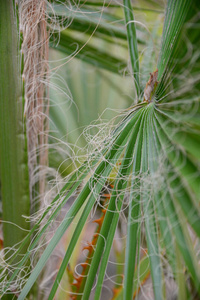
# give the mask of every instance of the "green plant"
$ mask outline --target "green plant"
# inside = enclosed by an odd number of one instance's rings
[[[2,294],[6,291],[17,278],[19,272],[39,243],[45,237],[45,233],[55,220],[61,210],[74,195],[74,200],[62,221],[44,250],[23,287],[18,299],[25,299],[63,235],[73,222],[76,215],[80,214],[60,267],[47,299],[54,299],[63,275],[66,274],[73,284],[73,275],[69,267],[70,259],[93,209],[98,206],[105,209],[104,214],[93,240],[94,251],[90,251],[90,261],[86,260],[87,266],[82,265],[82,277],[77,290],[66,291],[66,298],[71,292],[74,299],[89,299],[97,275],[94,292],[94,300],[100,299],[110,255],[116,232],[120,234],[125,230],[126,242],[121,254],[124,259],[124,267],[118,270],[124,274],[123,282],[119,280],[115,285],[120,287],[114,299],[133,299],[147,276],[151,275],[154,296],[156,300],[165,299],[168,292],[167,287],[169,277],[178,287],[178,299],[194,299],[200,295],[199,245],[200,229],[200,217],[199,202],[200,198],[199,141],[200,121],[199,117],[200,109],[200,84],[199,69],[200,65],[199,12],[200,5],[198,0],[167,1],[161,47],[157,66],[152,66],[152,58],[144,55],[142,64],[140,64],[134,17],[130,0],[124,0],[123,4],[132,72],[134,78],[137,103],[124,112],[112,125],[110,133],[96,148],[78,168],[68,175],[66,184],[39,218],[26,238],[21,244],[14,258],[28,242],[31,236],[36,232],[28,251],[23,257],[10,277],[5,279]],[[83,47],[86,42],[73,38],[85,51],[83,60],[102,68],[109,68],[113,72],[117,72],[115,64],[120,61],[108,56],[108,67],[105,61],[105,53],[99,49]],[[67,53],[76,52],[66,28],[60,35],[60,50]],[[99,26],[92,21],[93,28],[104,39],[112,40],[105,26]],[[144,79],[141,74],[150,67],[154,72],[145,88]],[[76,20],[72,30],[85,31],[80,24],[81,21],[87,27],[87,20]],[[62,17],[57,9],[62,7],[62,14],[67,6],[54,4],[58,19]],[[92,11],[97,4],[101,8],[102,2],[91,2],[88,10]],[[140,250],[147,247],[144,257]],[[116,29],[117,33],[124,39],[124,35]],[[144,88],[148,96],[144,98],[143,94]],[[114,262],[120,265],[119,258]],[[108,14],[106,18],[115,18]],[[107,189],[106,198],[103,194]],[[108,200],[102,202],[102,197]],[[79,50],[77,56],[81,58]]]
[[[26,140],[26,134],[24,130],[23,115],[23,109],[22,86],[20,83],[20,61],[18,57],[18,46],[17,26],[14,14],[15,11],[11,0],[0,4],[1,18],[0,29],[0,38],[3,42],[0,49],[1,62],[0,65],[0,78],[1,88],[0,99],[1,105],[0,116],[0,145],[1,183],[2,187],[1,191],[3,210],[3,214],[4,248],[12,247],[16,244],[20,243],[26,235],[28,230],[30,229],[30,225],[22,215],[26,216],[30,215],[29,181],[28,168],[28,158]],[[7,257],[11,256],[12,252],[8,252]],[[26,252],[27,248],[20,253]]]

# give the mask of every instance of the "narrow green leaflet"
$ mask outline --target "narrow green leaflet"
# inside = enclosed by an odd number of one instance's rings
[[[129,54],[131,62],[132,70],[133,75],[135,84],[136,92],[136,96],[138,100],[140,96],[140,91],[139,72],[139,58],[137,44],[136,27],[135,29],[134,17],[131,5],[131,1],[129,0],[125,0],[123,1],[124,7],[125,21],[126,23],[125,24],[127,28],[127,36],[129,48]]]
[[[141,159],[141,155],[143,140],[143,136],[144,124],[146,120],[146,116],[149,111],[149,107],[144,113],[140,128],[139,129],[135,146],[134,153],[133,165],[131,169],[132,174],[130,197],[127,230],[126,252],[125,257],[124,285],[124,299],[132,299],[133,295],[133,286],[134,274],[136,262],[138,231],[139,220],[140,210],[140,177]]]

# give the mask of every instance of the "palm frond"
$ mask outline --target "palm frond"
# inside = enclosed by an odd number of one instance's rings
[[[79,169],[72,175],[68,177],[68,181],[62,191],[66,195],[54,209],[58,196],[54,200],[51,210],[46,211],[39,222],[46,220],[46,224],[36,238],[29,250],[37,243],[56,214],[76,191],[82,181],[83,184],[75,199],[32,272],[22,290],[18,300],[25,299],[64,233],[73,221],[78,212],[83,209],[55,280],[48,299],[53,299],[57,291],[62,278],[81,233],[93,209],[97,206],[102,207],[101,200],[102,190],[109,184],[113,184],[109,201],[88,272],[83,289],[82,299],[87,300],[91,295],[96,275],[97,279],[95,288],[94,300],[100,299],[104,282],[107,266],[118,225],[122,224],[125,229],[126,245],[124,265],[124,280],[121,286],[121,297],[126,300],[132,300],[135,292],[135,285],[144,279],[140,273],[140,268],[142,257],[141,248],[147,248],[149,266],[155,300],[165,299],[165,287],[168,274],[179,287],[179,297],[185,293],[181,289],[184,280],[186,283],[186,292],[200,294],[200,276],[198,251],[195,247],[195,242],[200,236],[200,218],[199,199],[200,192],[199,141],[199,109],[200,99],[199,95],[200,79],[198,72],[200,60],[199,43],[199,1],[193,0],[189,2],[185,0],[176,1],[168,0],[167,4],[158,69],[158,80],[151,90],[151,97],[126,111],[120,121],[102,143]],[[129,46],[136,42],[135,28],[128,28]],[[116,61],[109,58],[110,66],[116,67]],[[133,18],[127,15],[127,6],[125,6],[126,22]],[[185,269],[182,277],[178,275],[180,267]],[[138,55],[136,50],[132,56],[133,64]],[[71,39],[65,32],[61,39]],[[134,70],[140,72],[139,63]],[[131,9],[129,1],[123,1],[128,3],[128,8]],[[138,78],[138,85],[141,90],[140,82]],[[13,281],[17,273],[11,277]],[[182,258],[176,258],[180,253]]]

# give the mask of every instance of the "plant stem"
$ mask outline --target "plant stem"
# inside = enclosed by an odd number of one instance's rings
[[[13,0],[6,1],[0,1],[0,38],[1,42],[0,49],[0,110],[0,171],[2,189],[3,221],[4,248],[13,246],[20,243],[27,234],[30,226],[23,216],[30,216],[29,186],[29,182],[27,156],[26,136],[23,121],[23,107],[20,83],[19,50],[17,27],[17,21],[14,12]],[[8,253],[6,258],[8,259],[12,252]],[[21,254],[26,252],[26,249],[22,249]],[[21,259],[20,256],[14,263]]]

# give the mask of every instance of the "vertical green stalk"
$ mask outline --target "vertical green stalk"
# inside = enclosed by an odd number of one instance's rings
[[[29,191],[28,163],[27,162],[27,150],[25,130],[23,122],[23,107],[20,82],[19,44],[18,41],[17,20],[13,3],[13,0],[8,0],[4,1],[0,1],[0,83],[0,171],[2,191],[3,217],[3,225],[4,247],[13,247],[15,244],[20,243],[27,233],[29,228],[29,224],[23,216],[29,216],[30,213]],[[27,249],[23,249],[20,254],[24,253]]]

